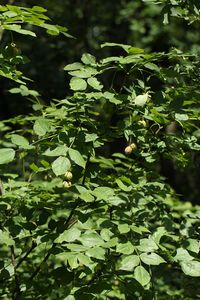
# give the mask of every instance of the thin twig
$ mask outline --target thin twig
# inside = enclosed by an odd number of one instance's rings
[[[88,167],[89,161],[90,161],[91,153],[88,153],[87,159],[85,167],[84,175],[83,176],[82,185],[84,185],[86,179],[86,175]]]
[[[153,273],[151,267],[149,267],[149,269],[151,277],[151,283],[153,294],[153,300],[157,300],[157,296],[154,284],[154,278]]]
[[[34,242],[32,242],[32,246],[30,248],[26,253],[19,261],[16,266],[16,269],[25,261],[28,256],[37,246],[38,245]]]
[[[48,251],[48,252],[40,264],[33,273],[30,277],[29,279],[30,281],[34,279],[37,276],[41,269],[42,264],[46,262],[47,261],[56,245],[54,242],[51,247]],[[70,222],[74,214],[75,209],[76,209],[78,204],[76,204],[71,211],[64,225],[64,226],[66,229],[71,225]],[[85,169],[84,175],[83,177],[82,184],[86,183],[85,182],[87,169],[91,155],[89,152],[88,154]]]
[[[50,256],[52,252],[53,248],[54,249],[56,245],[54,242],[53,245],[51,247],[48,251],[48,252],[42,261],[30,277],[29,279],[30,281],[34,279],[37,276],[41,269],[42,264],[46,262]],[[71,211],[71,212],[65,223],[65,226],[69,227],[67,226],[69,225],[74,213],[75,208],[76,210],[77,204]]]
[[[33,280],[35,276],[40,272],[41,266],[44,262],[46,262],[51,254],[52,249],[55,247],[55,244],[53,244],[49,251],[46,255],[43,260],[37,268],[33,273],[29,279],[31,282],[32,278]]]
[[[21,293],[19,280],[16,270],[16,258],[14,250],[14,248],[15,247],[11,246],[11,257],[12,263],[14,270],[15,286],[13,292],[12,299],[15,300],[19,300],[20,298]]]

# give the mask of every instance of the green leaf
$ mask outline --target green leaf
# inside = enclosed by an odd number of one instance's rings
[[[87,83],[84,79],[75,77],[73,77],[70,81],[70,88],[75,91],[81,91],[86,89],[87,87]]]
[[[39,26],[46,29],[47,30],[47,34],[48,33],[51,35],[58,35],[60,32],[58,28],[57,27],[57,26],[51,24],[45,23],[37,25]]]
[[[139,226],[131,225],[130,227],[132,231],[136,232],[142,235],[144,233],[150,233],[149,229],[147,229],[147,228],[143,226]]]
[[[116,248],[116,252],[119,252],[120,253],[129,255],[133,253],[134,251],[134,246],[130,243],[132,242],[127,241],[129,242],[122,244],[123,243],[118,244]]]
[[[106,47],[119,47],[123,49],[128,53],[129,53],[129,49],[133,48],[129,45],[114,43],[107,42],[103,44],[102,43],[101,48]]]
[[[110,198],[106,200],[110,203],[109,204],[113,206],[117,206],[117,208],[120,204],[125,203],[125,200],[117,196],[111,196],[113,197],[108,197]]]
[[[111,230],[107,228],[103,228],[100,233],[101,236],[105,241],[109,241],[113,235],[114,234],[110,231]]]
[[[103,96],[107,99],[110,100],[108,101],[116,105],[123,103],[121,102],[123,101],[116,99],[116,98],[115,94],[108,92],[104,92]]]
[[[103,65],[111,62],[120,62],[121,61],[121,57],[117,56],[113,57],[108,57],[104,59],[101,61]]]
[[[186,275],[194,277],[200,277],[200,262],[198,261],[185,261],[187,262],[182,261],[180,265],[181,265],[182,270]]]
[[[150,275],[146,269],[142,266],[137,266],[135,270],[134,271],[134,278],[143,286],[147,285],[150,281],[151,279]]]
[[[63,233],[59,235],[59,236],[55,241],[55,243],[69,242],[73,242],[80,237],[81,233],[80,229],[74,228],[73,227],[69,229],[64,231]]]
[[[37,91],[28,89],[27,86],[23,85],[19,85],[21,86],[18,88],[13,88],[9,90],[9,92],[15,94],[19,93],[23,96],[27,96],[31,95],[35,97],[39,96],[39,93]]]
[[[51,157],[58,156],[65,156],[67,152],[68,148],[66,145],[60,145],[62,146],[58,146],[52,150],[51,150],[48,148],[43,154],[43,155]]]
[[[67,244],[67,248],[71,250],[71,251],[78,252],[84,252],[89,249],[87,248],[89,247],[84,246],[80,244]]]
[[[79,239],[84,246],[89,247],[101,246],[105,243],[104,242],[100,235],[99,236],[96,232],[92,232],[90,233],[86,233],[82,234],[80,238]]]
[[[133,271],[135,267],[139,265],[140,261],[139,257],[136,255],[131,255],[123,257],[120,263],[119,268],[121,270],[129,271]]]
[[[69,64],[64,67],[64,70],[69,71],[80,70],[83,66],[83,64],[78,62],[74,62],[76,63]]]
[[[63,253],[56,254],[56,258],[59,260],[63,261],[65,264],[69,263],[70,267],[73,269],[77,268],[79,265],[78,261],[78,257],[77,253],[65,252],[61,252]],[[70,244],[67,246],[71,246]]]
[[[198,254],[200,250],[200,245],[198,240],[194,239],[189,239],[185,242],[190,245],[187,245],[187,249],[190,251]]]
[[[48,120],[44,118],[41,117],[37,119],[34,124],[33,128],[35,132],[38,136],[44,136],[50,129],[50,124]]]
[[[21,34],[25,35],[29,35],[35,37],[36,37],[36,34],[33,32],[28,30],[22,29],[20,25],[12,24],[8,25],[1,25],[3,29],[14,31]]]
[[[88,53],[84,53],[81,58],[81,60],[84,64],[89,65],[95,65],[96,63],[96,58],[92,55]]]
[[[0,245],[2,245],[11,246],[15,244],[13,239],[12,239],[7,231],[4,231],[0,230]]]
[[[117,237],[113,237],[115,238],[111,238],[108,242],[106,242],[104,246],[105,248],[109,248],[116,247],[119,243],[118,238]]]
[[[128,224],[119,224],[118,227],[118,229],[121,234],[126,233],[130,231],[130,228]]]
[[[69,254],[68,259],[69,266],[73,269],[75,269],[79,267],[78,259],[78,255],[74,254],[70,253],[72,254]]]
[[[95,133],[90,133],[92,134],[86,133],[85,136],[85,142],[91,142],[92,140],[92,142],[98,139],[98,135]]]
[[[174,258],[175,261],[191,261],[193,258],[186,249],[180,248],[178,248],[177,251],[176,256]]]
[[[92,78],[88,78],[87,81],[88,83],[93,89],[101,91],[103,87],[103,85],[101,85],[101,83],[94,77],[90,77]]]
[[[89,266],[91,263],[91,261],[89,257],[81,253],[79,253],[77,257],[79,262],[82,267],[82,265]]]
[[[34,163],[33,163],[29,165],[30,169],[34,171],[34,172],[38,172],[39,170],[38,166]]]
[[[12,143],[20,147],[20,148],[27,149],[31,149],[34,147],[30,145],[28,140],[22,136],[21,136],[17,134],[13,134],[11,137],[11,139]]]
[[[52,169],[56,176],[62,175],[66,173],[71,167],[70,160],[65,157],[64,157],[61,156],[57,158],[52,164]]]
[[[122,64],[124,65],[129,64],[136,64],[138,61],[138,57],[139,59],[140,55],[132,54],[134,55],[129,55],[125,57],[121,57],[119,61],[121,65]]]
[[[47,11],[46,9],[40,6],[33,6],[32,9],[32,11],[34,11],[38,12],[43,13]]]
[[[97,199],[98,200],[106,200],[114,195],[114,193],[113,189],[112,189],[108,187],[99,187],[95,188],[92,192],[92,193]]]
[[[120,189],[126,192],[128,192],[132,190],[132,187],[131,186],[127,186],[118,178],[117,177],[116,182],[117,184]]]
[[[140,245],[136,248],[142,252],[153,252],[153,251],[158,249],[158,246],[157,245],[151,237],[143,239],[140,240]]]
[[[70,159],[76,164],[82,167],[83,168],[85,168],[86,163],[83,157],[80,152],[71,148],[69,148],[68,151]]]
[[[76,300],[74,296],[72,295],[68,295],[68,296],[63,299],[65,300]]]
[[[88,202],[93,202],[94,200],[94,198],[91,194],[89,190],[88,190],[84,187],[79,185],[75,185],[75,186],[78,191],[80,195],[79,196],[83,201]]]
[[[160,70],[158,66],[156,64],[152,63],[148,62],[150,63],[146,63],[144,66],[149,69],[155,71],[160,72]]]
[[[187,121],[189,118],[187,114],[182,114],[176,113],[175,115],[175,119],[178,121]]]
[[[152,237],[154,241],[158,244],[160,243],[160,239],[165,235],[166,235],[166,231],[167,232],[165,228],[163,227],[159,227],[155,230],[157,231],[153,233]]]
[[[6,164],[14,160],[15,155],[15,151],[11,148],[4,148],[0,149],[0,164]]]
[[[149,253],[151,254],[146,253],[142,253],[140,256],[141,259],[145,264],[150,265],[158,265],[162,263],[165,263],[165,260],[161,257],[155,253]]]
[[[139,48],[135,47],[131,47],[128,49],[128,53],[131,54],[140,54],[144,53],[144,49]]]
[[[91,248],[86,252],[86,256],[87,255],[90,257],[97,258],[95,259],[105,260],[105,249],[104,249],[100,247],[93,247],[95,248]]]
[[[97,74],[99,72],[95,71],[97,70],[91,67],[86,67],[84,68],[80,69],[82,70],[75,70],[68,73],[72,76],[80,79],[92,77],[92,76]]]

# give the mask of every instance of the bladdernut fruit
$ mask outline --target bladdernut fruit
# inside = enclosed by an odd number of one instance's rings
[[[66,188],[70,188],[72,185],[73,184],[69,181],[64,181],[63,183],[63,187]]]
[[[139,125],[144,127],[145,129],[148,125],[148,124],[145,120],[142,120],[138,121],[138,123]]]
[[[135,143],[131,143],[130,145],[126,147],[124,151],[126,155],[128,155],[132,153],[133,151],[137,149],[137,145]]]
[[[68,171],[67,171],[64,176],[65,176],[66,179],[70,180],[74,177],[73,176],[72,172]]]

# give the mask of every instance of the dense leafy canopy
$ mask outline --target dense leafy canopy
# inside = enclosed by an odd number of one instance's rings
[[[174,47],[168,51],[150,51],[138,42],[137,45],[118,43],[111,41],[102,43],[97,57],[90,53],[83,53],[78,62],[71,62],[63,67],[69,79],[68,95],[58,100],[54,99],[47,105],[40,96],[39,92],[31,88],[30,80],[16,67],[27,62],[13,40],[0,50],[0,75],[15,83],[10,92],[10,97],[16,94],[31,100],[33,112],[25,116],[16,116],[0,122],[1,133],[0,148],[1,192],[0,209],[0,294],[2,299],[164,299],[198,299],[200,295],[198,284],[200,274],[199,243],[200,207],[186,199],[182,200],[161,174],[159,168],[163,159],[172,160],[175,166],[183,169],[199,167],[199,102],[199,60],[198,49]],[[66,40],[71,37],[65,28],[51,23],[44,9],[38,6],[30,8],[11,5],[0,5],[0,28],[3,34],[12,31],[35,38],[35,28],[45,28],[50,35],[64,34]],[[126,5],[154,7],[152,12],[162,11],[161,22],[168,23],[171,17],[189,22],[198,22],[199,4],[195,1],[161,1],[146,1]]]

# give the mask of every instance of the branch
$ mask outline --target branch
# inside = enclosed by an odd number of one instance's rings
[[[16,270],[23,262],[24,260],[25,262],[25,260],[32,251],[36,248],[37,244],[34,242],[32,242],[32,246],[31,247],[26,253],[19,261],[16,266]]]
[[[86,175],[88,167],[89,161],[90,161],[91,153],[88,153],[87,157],[86,166],[85,164],[85,169],[82,182],[82,185],[84,185],[86,179]]]
[[[48,260],[49,256],[51,255],[51,251],[52,251],[56,244],[53,244],[49,251],[46,255],[43,260],[37,268],[33,273],[29,279],[31,282],[32,278],[33,280],[34,278],[39,272],[41,268],[41,265]]]
[[[20,298],[21,293],[19,280],[18,277],[16,270],[16,258],[14,250],[14,248],[15,247],[11,246],[11,257],[12,263],[14,270],[15,286],[13,291],[12,298],[14,300],[19,300]]]
[[[40,271],[42,264],[46,262],[50,256],[52,252],[53,248],[54,249],[56,245],[54,242],[53,245],[51,247],[48,251],[48,252],[42,261],[30,277],[29,280],[30,281],[34,279],[38,274]],[[69,225],[74,213],[75,208],[76,210],[77,205],[74,205],[76,206],[72,209],[70,214],[65,223],[66,227],[67,226]]]
[[[54,242],[53,244],[44,258],[40,264],[33,273],[30,277],[29,279],[30,281],[34,279],[38,274],[40,271],[42,264],[46,262],[50,256],[53,249],[54,249],[56,245]],[[70,214],[67,219],[64,225],[64,227],[65,225],[67,230],[68,226],[69,228],[70,222],[74,214],[74,212],[78,204],[77,203],[71,211]],[[85,182],[87,169],[91,155],[89,152],[88,154],[85,169],[84,175],[83,177],[82,184],[86,183]]]

